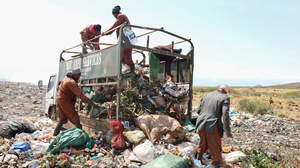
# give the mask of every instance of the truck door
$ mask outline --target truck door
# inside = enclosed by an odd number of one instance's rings
[[[50,112],[53,107],[55,108],[56,102],[55,100],[56,98],[56,91],[57,93],[56,89],[57,87],[56,78],[57,78],[56,74],[52,74],[54,75],[51,75],[49,80],[46,92],[46,97],[45,95],[46,100],[45,107],[45,113],[46,115]],[[55,110],[57,109],[53,109]]]

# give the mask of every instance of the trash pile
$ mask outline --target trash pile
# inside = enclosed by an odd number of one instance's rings
[[[172,81],[168,80],[165,84],[161,86],[160,84],[153,86],[148,84],[147,76],[143,73],[141,68],[137,68],[136,73],[139,74],[138,78],[129,77],[131,78],[122,77],[121,81],[121,109],[120,118],[136,117],[140,116],[144,114],[163,114],[168,115],[178,120],[182,125],[184,121],[184,116],[187,110],[188,106],[189,98],[188,93],[189,88],[178,88]],[[101,107],[96,109],[87,104],[81,112],[90,115],[91,118],[115,118],[116,114],[116,89],[117,85],[112,85],[110,86],[99,86],[83,87],[82,89],[86,96],[95,102],[102,105]],[[110,79],[109,82],[117,81],[115,79]],[[125,73],[127,68],[123,68],[123,72]]]
[[[14,120],[19,119],[17,120],[22,120],[23,118],[32,119],[36,117],[44,116],[45,102],[44,98],[46,91],[46,86],[43,86],[42,90],[36,85],[27,83],[11,82],[0,82],[0,121]]]

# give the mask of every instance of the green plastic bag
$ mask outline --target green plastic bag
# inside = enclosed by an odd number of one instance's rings
[[[149,62],[150,74],[149,78],[150,84],[153,83],[157,82],[156,81],[157,76],[160,68],[159,67],[160,60],[156,57],[153,53],[149,52]]]
[[[193,131],[194,129],[195,131],[195,127],[186,117],[185,119],[183,127],[184,129],[185,130],[189,132]]]
[[[166,155],[161,155],[161,156],[153,160],[147,164],[142,166],[142,168],[189,168],[189,160],[187,159],[185,159],[176,155],[170,154],[164,154]]]
[[[68,146],[78,147],[86,144],[89,140],[89,136],[84,130],[76,128],[71,128],[71,129],[64,131],[57,136],[54,140],[49,146],[45,154],[46,155],[50,153],[50,154],[54,154],[58,152],[65,147]]]
[[[96,118],[101,114],[109,112],[108,111],[105,107],[101,106],[98,107],[100,108],[96,108],[92,107],[90,115],[91,118]]]
[[[103,103],[107,101],[105,97],[106,96],[101,94],[97,94],[95,95],[90,99],[93,101],[97,103]],[[90,112],[92,108],[92,106],[88,104],[86,104],[86,108],[85,106],[86,112]]]

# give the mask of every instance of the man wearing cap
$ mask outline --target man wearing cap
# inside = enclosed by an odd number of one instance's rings
[[[130,22],[126,15],[121,13],[120,10],[121,10],[120,6],[116,6],[112,9],[112,13],[113,15],[116,19],[113,25],[105,32],[104,31],[104,35],[109,35],[113,33],[115,31],[107,32],[109,31],[120,25],[121,25],[126,22],[129,24],[130,24]],[[135,67],[132,58],[132,48],[124,47],[122,49],[122,61],[129,65],[131,71],[130,71],[128,75],[130,76],[129,74],[135,75],[134,71],[135,69]],[[116,31],[117,39],[119,38],[119,32],[120,28],[119,27]],[[131,30],[130,26],[129,28],[128,26],[127,28]]]
[[[96,36],[100,35],[101,33],[101,25],[97,24],[93,25],[89,25],[87,26],[80,32],[81,36],[82,42],[84,42],[93,38]],[[86,44],[89,46],[90,50],[94,51],[95,50],[100,50],[99,44]],[[98,37],[94,39],[90,42],[95,42],[99,43],[99,38],[101,37]]]
[[[58,109],[59,121],[54,131],[53,136],[57,136],[62,128],[63,124],[67,124],[68,120],[78,128],[82,129],[82,125],[80,123],[80,122],[78,114],[75,110],[75,108],[76,96],[85,102],[93,106],[93,107],[97,107],[97,105],[91,100],[86,97],[77,84],[79,79],[81,75],[81,73],[80,69],[75,69],[71,73],[67,73],[66,77],[63,79],[59,87],[57,95],[57,101]]]
[[[150,77],[150,83],[151,85],[155,85],[157,79],[157,75],[159,71],[159,65],[160,61],[165,61],[165,71],[169,77],[169,81],[170,79],[173,83],[174,82],[173,77],[173,75],[171,75],[171,64],[176,57],[169,56],[161,54],[153,53],[149,52],[149,59]],[[158,46],[151,48],[154,49],[161,50],[171,52],[171,45],[160,45],[162,46]],[[173,49],[173,52],[176,53],[180,54],[182,50],[180,49]]]
[[[222,85],[216,90],[203,95],[200,101],[200,106],[198,112],[198,116],[196,124],[196,128],[200,137],[200,142],[197,151],[197,159],[203,163],[203,154],[209,149],[210,154],[212,159],[212,164],[215,168],[219,168],[222,160],[221,149],[221,137],[223,137],[223,133],[225,129],[227,137],[232,137],[232,134],[230,128],[229,108],[230,104],[230,99],[227,94],[229,90],[227,85]]]

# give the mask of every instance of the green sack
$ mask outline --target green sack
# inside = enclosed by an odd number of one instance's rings
[[[50,154],[54,154],[58,152],[62,149],[67,146],[79,147],[86,144],[89,140],[89,136],[84,130],[76,128],[71,128],[73,129],[66,130],[59,134],[49,146],[45,154],[46,155],[50,153]]]
[[[150,85],[151,83],[155,83],[156,81],[157,76],[160,68],[159,65],[160,61],[153,53],[149,52],[149,64],[150,72],[149,79],[150,83],[149,81]]]
[[[89,87],[83,87],[82,89],[83,93],[90,93],[91,92],[91,88]]]
[[[184,129],[185,130],[189,132],[193,131],[194,129],[195,131],[195,127],[186,117],[185,119],[183,127]]]
[[[100,108],[96,108],[92,107],[90,115],[91,118],[96,118],[101,114],[109,112],[108,111],[105,107],[101,106],[98,107]]]
[[[106,96],[101,94],[97,94],[95,95],[90,99],[93,101],[97,103],[103,103],[107,101],[105,97]],[[86,104],[86,108],[85,106],[86,112],[90,112],[92,108],[92,106],[88,104]]]
[[[147,164],[142,166],[142,168],[189,168],[189,160],[187,159],[185,159],[176,155],[170,154],[164,154],[166,155],[161,155],[161,156],[153,160]]]

